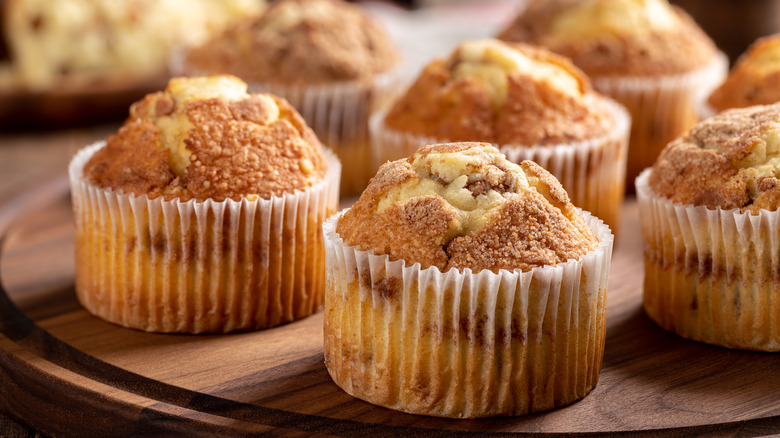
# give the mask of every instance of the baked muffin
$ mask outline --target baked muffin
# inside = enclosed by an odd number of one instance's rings
[[[522,414],[554,408],[584,397],[597,383],[604,348],[606,287],[613,239],[608,227],[588,213],[580,213],[569,201],[565,191],[553,176],[532,161],[514,164],[487,143],[453,143],[424,146],[410,158],[383,164],[354,206],[325,222],[327,279],[325,306],[324,348],[326,365],[334,382],[351,395],[381,406],[416,414],[466,418]]]
[[[711,93],[707,102],[712,112],[719,112],[731,108],[741,108],[755,105],[770,104],[780,101],[780,33],[756,41],[738,60],[723,83]]]
[[[630,119],[623,108],[592,90],[586,77],[568,61],[543,49],[524,44],[513,44],[494,39],[464,41],[445,59],[436,59],[425,67],[416,80],[392,105],[386,113],[380,111],[372,118],[371,125],[374,153],[381,162],[390,161],[413,154],[416,149],[427,144],[451,141],[481,141],[493,143],[512,161],[518,163],[526,159],[536,161],[560,180],[575,205],[591,212],[615,229],[618,225],[620,206],[624,197],[626,151]]]
[[[569,58],[590,77],[595,89],[625,105],[632,117],[627,166],[629,190],[635,178],[643,169],[652,164],[667,143],[690,128],[698,119],[697,112],[699,104],[722,80],[728,68],[727,58],[717,50],[713,42],[682,9],[669,4],[667,0],[531,0],[525,10],[500,34],[500,38],[511,41],[523,41],[541,45]]]
[[[175,0],[153,1],[115,0],[5,0],[0,3],[0,47],[6,47],[8,57],[4,60],[0,49],[0,90],[14,90],[21,87],[29,90],[62,92],[73,87],[87,88],[91,83],[118,83],[132,84],[143,78],[157,79],[167,75],[171,51],[181,45],[199,44],[226,28],[229,24],[246,16],[259,13],[264,7],[263,0]]]
[[[216,38],[186,54],[182,66],[184,73],[230,73],[248,81],[251,91],[267,91],[285,97],[298,109],[323,142],[338,155],[344,166],[341,185],[343,195],[358,195],[374,172],[369,141],[367,123],[370,112],[387,97],[395,80],[399,56],[392,42],[380,26],[359,7],[340,0],[280,0],[272,4],[263,14],[234,26]]]
[[[644,306],[649,316],[663,328],[690,339],[731,348],[771,351],[780,351],[780,289],[777,285],[780,270],[778,230],[780,199],[780,104],[728,110],[700,123],[665,148],[652,168],[642,173],[636,183],[645,247]]]
[[[232,76],[173,78],[163,92],[152,93],[130,107],[130,115],[118,132],[105,141],[79,151],[69,168],[76,221],[76,288],[79,301],[91,313],[122,326],[157,332],[223,332],[266,328],[307,316],[320,308],[324,291],[324,254],[320,223],[337,209],[339,161],[325,150],[297,112],[284,100],[268,94],[247,94],[245,83]]]

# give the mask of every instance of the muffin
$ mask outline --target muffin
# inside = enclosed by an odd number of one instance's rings
[[[627,179],[630,191],[635,177],[645,168],[651,165],[667,143],[686,131],[698,121],[697,111],[700,103],[724,78],[728,67],[727,57],[718,51],[710,39],[682,9],[671,5],[665,0],[531,0],[527,7],[500,35],[501,39],[535,43],[568,57],[589,76],[595,89],[625,105],[632,117],[627,166]]]
[[[0,2],[0,90],[14,90],[21,87],[29,90],[61,92],[75,86],[83,87],[82,92],[87,93],[89,84],[134,83],[142,78],[158,78],[167,75],[169,59],[172,50],[181,45],[199,44],[223,30],[230,24],[246,16],[259,13],[264,7],[263,0],[176,0],[154,1],[114,0],[8,0]]]
[[[663,328],[689,339],[731,348],[780,352],[780,290],[778,283],[780,244],[778,237],[780,190],[778,157],[780,153],[780,104],[728,110],[700,123],[665,148],[654,165],[640,175],[636,183],[645,248],[644,307],[651,319]]]
[[[69,167],[76,222],[76,290],[79,301],[88,311],[108,321],[130,328],[158,332],[219,332],[260,329],[299,319],[319,309],[324,296],[324,251],[320,223],[337,209],[339,161],[325,150],[297,112],[284,100],[268,94],[247,94],[245,83],[232,76],[173,78],[164,91],[151,94],[131,106],[129,118],[113,136],[78,152]]]
[[[183,59],[182,68],[185,73],[230,73],[248,81],[251,90],[271,92],[286,98],[297,108],[322,141],[338,155],[344,166],[341,185],[343,195],[357,195],[366,185],[369,178],[374,174],[367,126],[369,114],[384,101],[396,79],[399,56],[392,42],[380,26],[359,7],[340,0],[280,0],[272,4],[263,14],[234,26],[216,38],[188,52]]]
[[[780,34],[770,36],[760,39],[750,46],[744,55],[740,57],[723,83],[711,93],[707,101],[711,112],[715,113],[731,108],[741,108],[756,105],[771,104],[780,101]]]
[[[412,85],[392,105],[387,112],[380,112],[372,117],[371,125],[374,153],[381,162],[390,161],[413,154],[415,150],[427,144],[451,141],[480,141],[493,143],[513,162],[518,163],[526,159],[536,161],[560,180],[575,205],[591,212],[615,229],[618,225],[620,206],[624,196],[626,151],[630,119],[625,110],[617,104],[593,91],[587,78],[568,61],[545,50],[524,44],[513,44],[494,39],[464,41],[445,59],[437,59],[426,66]]]
[[[487,143],[451,143],[425,146],[409,158],[383,164],[353,207],[325,222],[327,282],[325,305],[324,346],[326,366],[335,383],[349,394],[375,404],[415,414],[464,418],[524,414],[565,405],[583,397],[597,384],[604,348],[606,287],[613,238],[606,224],[574,207],[556,179],[531,160],[515,165]]]

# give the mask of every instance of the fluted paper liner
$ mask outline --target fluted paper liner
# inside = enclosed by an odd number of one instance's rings
[[[512,162],[519,163],[524,160],[532,160],[550,172],[560,181],[574,205],[590,212],[604,221],[617,234],[620,210],[625,192],[626,157],[631,120],[626,110],[622,106],[607,98],[598,101],[605,106],[616,122],[612,130],[603,136],[578,142],[554,145],[495,145]],[[446,142],[450,140],[405,133],[389,128],[384,123],[386,111],[378,111],[371,119],[370,124],[373,152],[378,161],[376,165],[413,155],[421,146]]]
[[[224,332],[267,328],[307,316],[320,309],[324,294],[324,249],[320,224],[337,209],[340,166],[334,155],[327,150],[328,169],[324,180],[304,190],[267,199],[212,201],[166,201],[161,197],[151,199],[93,186],[82,177],[83,168],[91,156],[106,143],[101,142],[81,150],[70,163],[69,169],[76,224],[76,290],[79,301],[89,312],[118,325],[154,332]]]
[[[371,113],[385,104],[397,90],[397,84],[402,79],[400,67],[378,75],[371,81],[347,81],[331,83],[299,85],[291,84],[249,83],[249,93],[271,93],[285,98],[295,107],[324,144],[334,151],[342,163],[341,190],[342,195],[355,195],[361,193],[376,170],[371,152],[368,123]]]
[[[524,414],[569,404],[587,395],[596,385],[602,361],[604,344],[606,292],[613,238],[609,228],[596,218],[584,213],[587,221],[600,240],[598,248],[574,260],[525,272],[501,270],[498,274],[486,270],[475,274],[472,270],[442,272],[435,267],[421,269],[419,263],[407,267],[402,260],[390,261],[389,257],[346,246],[335,230],[340,213],[324,223],[327,273],[325,307],[324,346],[326,366],[335,383],[351,395],[375,404],[410,413],[461,418]]]
[[[725,54],[718,52],[711,62],[702,68],[683,74],[645,77],[633,76],[594,76],[590,78],[594,89],[614,99],[626,107],[631,116],[632,121],[628,152],[626,177],[630,191],[633,191],[634,180],[642,170],[654,163],[661,150],[672,140],[692,127],[698,120],[698,111],[701,103],[726,77],[728,70],[728,59]]]
[[[645,261],[644,307],[650,318],[663,328],[689,339],[731,348],[770,351],[780,351],[780,212],[761,210],[759,214],[742,213],[737,209],[725,210],[675,203],[654,193],[648,183],[651,170],[647,169],[637,178],[636,185],[642,230],[645,241],[644,257]]]

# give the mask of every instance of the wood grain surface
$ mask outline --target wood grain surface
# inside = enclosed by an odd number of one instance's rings
[[[658,329],[641,311],[642,257],[637,211],[634,200],[626,202],[610,276],[605,357],[598,387],[583,400],[564,408],[523,417],[476,420],[452,420],[409,415],[374,406],[346,395],[330,380],[322,358],[322,313],[297,322],[261,332],[201,336],[150,334],[118,327],[90,315],[78,305],[73,288],[73,219],[64,179],[24,192],[0,210],[0,232],[4,235],[0,266],[0,408],[45,434],[56,436],[118,436],[141,435],[192,436],[278,435],[409,436],[457,436],[468,433],[496,436],[530,435],[535,436],[761,436],[780,432],[780,355],[728,350],[684,340]]]

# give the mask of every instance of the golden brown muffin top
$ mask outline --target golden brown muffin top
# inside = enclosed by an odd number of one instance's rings
[[[756,212],[760,209],[775,210],[780,206],[780,125],[780,104],[727,110],[694,126],[690,132],[667,145],[653,166],[649,181],[654,192],[674,202],[726,209],[738,208],[744,211]]]
[[[188,53],[186,63],[190,68],[202,71],[233,74],[251,82],[294,84],[310,84],[371,79],[377,74],[387,71],[397,64],[399,57],[395,46],[379,25],[359,7],[340,0],[280,0],[275,2],[262,14],[230,28],[220,36]]]
[[[759,39],[738,59],[725,81],[710,96],[708,102],[715,110],[720,111],[730,108],[738,108],[762,104],[770,104],[780,101],[780,34]]]
[[[541,45],[569,58],[590,76],[626,75],[649,76],[684,73],[703,67],[712,60],[717,51],[714,43],[682,9],[669,4],[667,0],[531,0],[525,10],[518,15],[513,23],[500,34],[500,38],[511,41],[522,41]]]
[[[105,147],[96,152],[83,169],[85,177],[96,185],[139,195],[147,194],[152,198],[157,197],[204,200],[209,198],[217,200],[261,197],[265,198],[307,188],[323,178],[327,165],[320,142],[293,107],[284,100],[269,94],[247,94],[245,82],[231,76],[172,78],[164,91],[151,94],[131,106],[130,115],[118,132],[108,138]]]
[[[598,137],[608,132],[615,123],[602,98],[594,92],[584,74],[566,60],[543,49],[524,44],[513,44],[494,39],[467,41],[458,46],[447,59],[438,59],[427,65],[415,82],[394,104],[385,118],[385,125],[394,130],[450,141],[483,141],[501,145],[552,145]]]
[[[348,245],[356,245],[362,250],[373,250],[375,254],[388,254],[392,260],[403,259],[408,266],[419,262],[423,269],[434,265],[441,270],[470,268],[474,273],[486,269],[496,272],[501,269],[526,271],[544,265],[552,265],[579,257],[597,246],[598,241],[557,180],[545,170],[531,161],[525,161],[518,165],[508,161],[497,149],[486,143],[449,143],[425,146],[409,158],[383,164],[355,205],[339,219],[336,231]]]

